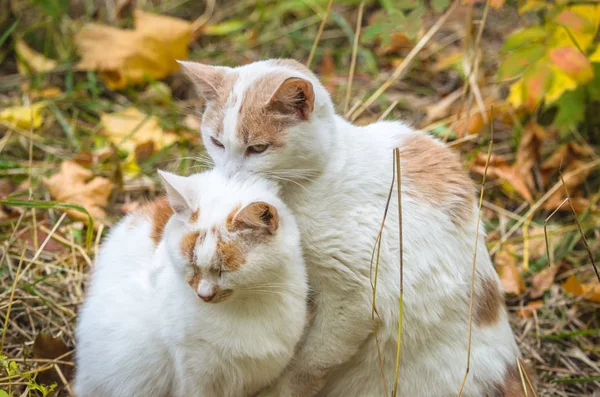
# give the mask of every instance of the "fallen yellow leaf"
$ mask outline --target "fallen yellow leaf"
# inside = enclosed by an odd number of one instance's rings
[[[42,101],[26,106],[18,106],[6,108],[0,112],[0,120],[7,122],[15,127],[23,129],[38,128],[42,125],[44,119],[42,112],[47,103]]]
[[[521,275],[517,267],[513,265],[507,265],[503,266],[497,266],[497,268],[503,288],[503,289],[506,294],[519,295],[525,291],[525,285]]]
[[[582,283],[575,275],[571,275],[562,285],[564,290],[576,296],[581,297],[587,300],[595,302],[600,302],[600,285],[597,281],[588,283]]]
[[[528,303],[525,307],[521,308],[517,311],[517,315],[522,318],[525,319],[532,317],[534,313],[538,310],[536,309],[541,309],[544,305],[543,301],[539,300],[535,300],[537,301],[532,301]]]
[[[535,275],[532,279],[532,289],[530,294],[532,298],[539,298],[550,288],[554,281],[554,279],[558,270],[558,265],[555,264],[544,269]]]
[[[57,61],[48,58],[30,48],[23,39],[17,39],[15,46],[15,51],[18,57],[17,66],[19,73],[26,76],[29,72],[38,73],[44,73],[55,69],[57,65]]]
[[[188,21],[170,17],[150,14],[136,9],[134,14],[135,24],[135,30],[126,30],[98,24],[87,24],[75,37],[75,43],[82,58],[78,68],[84,70],[98,70],[110,89],[119,89],[131,84],[145,81],[149,77],[155,79],[160,79],[179,69],[179,64],[175,61],[186,59],[188,54],[188,43],[192,34],[191,25]]]
[[[81,205],[87,210],[95,221],[94,226],[97,228],[102,221],[103,223],[106,216],[104,209],[108,203],[108,199],[114,186],[111,181],[106,178],[96,176],[94,178],[93,172],[71,161],[64,161],[61,165],[59,172],[55,174],[50,178],[44,180],[44,184],[48,187],[51,197],[56,200],[62,202]],[[87,222],[89,218],[84,214],[75,210],[66,209],[66,212],[73,218]]]
[[[118,148],[126,150],[129,154],[134,156],[137,149],[143,146],[146,146],[151,142],[153,150],[159,150],[177,141],[178,136],[172,133],[166,132],[161,128],[157,117],[144,114],[136,108],[131,107],[119,112],[107,114],[101,114],[100,118],[104,128],[104,133],[111,142],[115,144]]]

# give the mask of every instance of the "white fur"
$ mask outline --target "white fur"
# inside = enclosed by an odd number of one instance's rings
[[[259,156],[245,156],[232,128],[235,124],[225,120],[224,149],[209,144],[210,131],[203,130],[206,146],[217,167],[232,173],[242,170],[271,176],[282,183],[284,201],[295,212],[301,232],[311,287],[315,290],[316,316],[293,367],[268,391],[260,396],[311,395],[295,389],[295,380],[307,374],[329,373],[325,386],[317,395],[324,397],[357,397],[384,396],[382,378],[371,316],[372,294],[370,266],[376,236],[381,223],[392,176],[392,151],[417,132],[398,122],[380,122],[364,127],[354,126],[335,114],[328,93],[316,78],[268,61],[263,61],[234,69],[239,78],[234,89],[239,102],[243,96],[239,95],[265,73],[284,70],[290,75],[305,78],[313,84],[316,100],[314,111],[307,122],[301,122],[287,131],[285,147],[267,151]],[[404,286],[402,349],[398,395],[416,397],[456,396],[465,373],[467,358],[468,303],[476,225],[476,207],[470,224],[457,226],[446,212],[421,200],[414,184],[409,179],[403,180]],[[377,284],[376,306],[381,322],[378,333],[388,394],[393,390],[399,317],[399,273],[398,216],[396,199],[394,193],[384,230]],[[463,393],[464,397],[480,397],[493,390],[493,385],[502,382],[507,366],[515,364],[519,353],[504,310],[497,324],[481,328],[474,325],[469,379]],[[479,237],[476,267],[478,275],[498,280],[486,248],[483,228]]]
[[[97,259],[86,301],[81,308],[77,332],[77,368],[75,390],[78,397],[122,396],[127,397],[212,397],[252,395],[279,376],[290,360],[305,326],[307,284],[296,223],[291,213],[276,196],[278,190],[271,183],[253,177],[225,178],[217,170],[180,179],[169,177],[172,187],[168,189],[172,203],[182,199],[201,210],[197,223],[189,224],[182,214],[175,214],[166,225],[162,240],[156,248],[150,237],[152,221],[140,214],[130,215],[114,228],[105,242]],[[223,227],[227,215],[239,204],[244,206],[257,201],[263,201],[275,206],[279,215],[279,227],[270,240],[253,248],[241,269],[223,273],[219,282],[224,289],[233,289],[233,295],[220,303],[204,303],[185,281],[185,273],[191,269],[180,251],[181,238],[185,233],[217,225]],[[209,231],[204,242],[194,248],[199,267],[208,263],[214,252],[215,238]],[[182,196],[174,195],[175,188]]]

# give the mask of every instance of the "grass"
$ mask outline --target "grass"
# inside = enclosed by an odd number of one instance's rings
[[[102,9],[62,10],[60,0],[24,1],[3,20],[0,14],[0,108],[43,100],[47,102],[43,125],[31,130],[0,121],[0,319],[1,336],[0,387],[11,395],[49,395],[48,385],[55,384],[57,396],[73,395],[67,384],[73,373],[73,329],[99,243],[112,224],[143,200],[159,195],[155,170],[163,167],[187,174],[204,169],[203,150],[196,128],[198,101],[182,74],[176,73],[159,82],[152,82],[118,91],[108,91],[97,72],[78,72],[71,35],[94,17],[105,18]],[[448,12],[426,16],[420,37],[415,43],[397,37],[390,45],[360,39],[378,7],[358,1],[275,1],[208,2],[208,7],[186,0],[137,1],[143,9],[195,21],[196,38],[190,43],[190,58],[215,64],[235,65],[269,57],[290,57],[310,62],[342,111],[360,125],[384,118],[405,120],[438,136],[461,154],[467,166],[489,147],[491,138],[484,122],[475,133],[469,127],[482,105],[504,115],[515,122],[495,119],[493,154],[513,160],[528,119],[514,111],[507,111],[504,102],[491,93],[505,89],[493,76],[498,63],[498,48],[518,20],[508,6],[499,11],[478,6],[472,12],[455,1]],[[591,147],[592,153],[562,175],[566,183],[587,174],[580,186],[569,190],[572,198],[590,198],[590,208],[574,220],[572,212],[545,208],[547,201],[565,185],[557,176],[547,185],[536,182],[533,203],[526,203],[508,184],[488,176],[483,187],[481,216],[487,229],[487,243],[497,264],[516,265],[523,273],[527,289],[506,297],[512,326],[524,357],[537,370],[539,396],[589,396],[600,387],[600,304],[568,293],[561,287],[571,274],[586,280],[594,280],[593,262],[600,251],[600,214],[597,209],[600,159],[598,147],[574,134],[571,141]],[[44,182],[69,158],[115,183],[115,189],[106,207],[107,222],[89,226],[66,215],[66,209],[90,213],[82,207],[53,201]],[[132,106],[159,118],[162,128],[178,133],[178,142],[139,159],[140,174],[132,175],[125,166],[127,154],[108,141],[99,116]],[[58,69],[33,76],[18,74],[13,44],[21,36],[37,51],[60,61]],[[530,296],[534,276],[554,263],[561,268],[549,289],[539,299]],[[566,139],[554,135],[540,143],[541,158],[548,158]],[[466,75],[459,65],[440,69],[441,62],[458,53],[468,66]],[[457,100],[430,120],[432,109],[455,91]],[[519,315],[521,309],[538,300],[542,304],[527,315]],[[58,86],[60,94],[41,98],[40,91]],[[536,179],[543,179],[540,163],[532,169]],[[374,249],[374,284],[377,278],[377,253]],[[373,324],[377,328],[378,314],[374,309]]]

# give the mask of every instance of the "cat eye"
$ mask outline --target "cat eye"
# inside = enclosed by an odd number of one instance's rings
[[[267,149],[269,145],[265,144],[256,144],[258,145],[253,145],[248,147],[246,151],[250,154],[258,154],[263,152]]]
[[[212,143],[216,146],[222,148],[225,146],[218,140],[212,136],[210,138]]]

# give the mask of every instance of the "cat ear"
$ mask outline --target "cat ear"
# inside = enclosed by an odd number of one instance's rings
[[[285,114],[292,114],[297,116],[302,120],[307,120],[310,114],[314,109],[315,97],[312,82],[301,78],[291,77],[284,81],[273,95],[269,101],[270,108]]]
[[[265,202],[253,202],[239,211],[228,224],[228,228],[232,230],[241,229],[258,229],[267,231],[270,234],[274,234],[279,225],[279,218],[278,213],[275,207]]]
[[[158,169],[158,173],[166,190],[168,200],[172,208],[175,213],[182,213],[191,210],[192,206],[186,196],[189,184],[189,178],[181,176],[164,171]]]
[[[203,96],[208,102],[218,98],[218,88],[222,85],[225,72],[224,68],[216,67],[199,63],[186,61],[177,61],[184,72],[196,88],[199,94]]]

